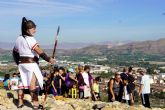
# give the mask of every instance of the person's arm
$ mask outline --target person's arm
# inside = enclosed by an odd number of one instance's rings
[[[76,82],[78,82],[73,76],[69,74],[69,78],[75,81]]]
[[[46,61],[52,64],[56,63],[55,62],[53,58],[47,56],[47,54],[38,46],[37,45],[34,49],[35,52],[42,58]]]
[[[110,83],[109,87],[110,91],[110,92],[112,95],[112,101],[115,101],[115,97],[113,89],[114,80],[111,80]]]
[[[53,88],[56,93],[57,91],[54,85],[54,81],[51,82]]]
[[[59,81],[59,88],[61,88],[62,82],[60,78]]]
[[[64,81],[65,81],[65,77],[64,77],[60,74],[59,73],[60,78]]]
[[[59,95],[62,95],[61,91],[62,81],[60,77],[59,82]]]

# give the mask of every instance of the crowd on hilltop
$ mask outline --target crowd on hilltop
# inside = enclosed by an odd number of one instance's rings
[[[31,97],[33,108],[35,110],[41,109],[44,107],[39,105],[38,93],[41,91],[44,93],[46,98],[48,92],[54,95],[55,97],[60,96],[70,97],[75,98],[79,97],[81,99],[87,99],[100,100],[99,81],[99,77],[95,78],[90,74],[90,65],[83,66],[79,66],[76,71],[72,68],[68,68],[66,69],[62,67],[53,67],[53,71],[49,74],[43,73],[39,67],[39,58],[41,58],[47,62],[51,65],[54,65],[56,61],[55,61],[54,57],[57,44],[55,41],[54,49],[52,57],[48,56],[41,47],[34,37],[36,32],[36,25],[33,21],[23,17],[21,24],[21,35],[18,36],[16,40],[12,51],[12,55],[15,62],[18,66],[19,74],[14,73],[12,78],[10,79],[8,73],[4,79],[4,86],[6,90],[12,89],[13,90],[18,90],[18,97],[19,101],[18,104],[18,108],[22,108],[24,106],[23,101],[24,93],[23,89],[28,89]],[[134,92],[134,78],[131,74],[131,67],[128,72],[125,68],[122,74],[115,74],[115,78],[110,80],[108,84],[108,91],[109,101],[117,101],[129,103],[129,105],[133,105],[134,101],[133,90]],[[149,78],[145,73],[145,71],[141,70],[142,78],[140,86],[139,94],[142,98],[143,105],[146,107],[150,107],[149,101],[150,85],[148,82]],[[58,26],[57,37],[60,29]],[[78,73],[75,75],[72,73]],[[41,88],[42,90],[37,89]]]
[[[100,77],[96,77],[94,78],[90,72],[90,67],[89,65],[81,66],[79,65],[77,69],[71,68],[67,68],[55,66],[53,67],[53,71],[51,77],[48,78],[49,74],[42,68],[41,69],[42,74],[44,78],[43,77],[44,82],[43,87],[44,87],[43,91],[38,89],[38,93],[41,94],[45,94],[47,90],[47,86],[49,86],[50,85],[50,88],[48,92],[56,97],[59,96],[70,98],[90,99],[95,101],[100,100],[100,89],[99,85]],[[131,67],[127,68],[124,68],[122,73],[121,74],[117,73],[115,73],[114,78],[110,78],[108,84],[108,101],[110,102],[117,101],[129,104],[131,107],[134,103],[135,79],[132,73],[132,69]],[[142,104],[146,107],[150,108],[150,104],[149,99],[150,89],[149,76],[145,74],[146,72],[145,70],[141,69],[139,71],[142,76],[140,85],[138,93],[142,100]],[[4,78],[4,88],[7,90],[17,90],[18,92],[18,96],[20,96],[19,101],[22,101],[22,95],[19,95],[23,86],[19,73],[13,73],[11,79],[9,74],[6,74]],[[50,82],[50,84],[48,85],[47,82]],[[50,81],[47,80],[51,80],[51,82]]]

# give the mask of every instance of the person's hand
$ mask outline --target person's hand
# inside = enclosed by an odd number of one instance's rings
[[[54,64],[56,62],[55,59],[51,58],[50,58],[49,62],[50,64]]]
[[[115,101],[115,97],[113,95],[112,100],[113,101]]]
[[[56,94],[57,92],[56,88],[55,90],[54,90]]]

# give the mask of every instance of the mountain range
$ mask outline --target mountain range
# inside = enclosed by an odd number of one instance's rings
[[[112,53],[132,53],[139,52],[147,54],[154,54],[165,55],[165,38],[161,38],[163,39],[155,40],[141,41],[136,42],[124,43],[119,42],[113,43],[105,43],[93,44],[91,45],[87,43],[65,43],[65,46],[63,43],[63,47],[62,49],[62,45],[59,44],[59,46],[57,52],[58,55],[108,55],[106,54],[110,55]],[[5,44],[1,43],[0,44],[0,54],[5,54],[3,53],[8,52],[6,50]],[[50,54],[52,53],[52,48],[47,48],[51,46],[42,46],[46,49],[43,49]],[[8,47],[12,45],[13,47],[12,43],[7,45],[9,46]],[[12,47],[8,49],[11,50],[12,48]],[[3,48],[4,46],[5,48]],[[67,47],[69,48],[66,48]]]
[[[110,45],[93,45],[79,49],[66,50],[64,53],[68,55],[109,55],[113,53],[114,55],[114,53],[118,54],[125,53],[134,53],[138,52],[148,54],[152,54],[165,55],[165,38],[162,38],[162,39],[151,41],[153,40],[135,42],[127,43],[128,44],[117,45],[113,46],[109,44]]]
[[[105,41],[107,42],[85,42],[87,43],[83,42],[58,42],[57,48],[60,49],[79,49],[92,45],[108,45],[113,47],[116,46],[128,43],[128,42],[132,42],[130,41],[121,41],[123,42],[119,41],[112,41],[114,42],[110,41]],[[9,43],[10,42],[0,42],[0,48],[10,50],[13,48],[14,44],[13,42]],[[48,45],[44,44],[44,45],[41,44],[40,46],[45,49],[53,49],[54,45],[55,44],[46,44]]]
[[[131,52],[129,53],[139,52],[149,54],[161,54],[165,55],[165,38],[164,38],[157,40],[153,41],[151,40],[140,42],[133,42],[120,46],[118,46],[111,49],[114,50],[116,52]]]

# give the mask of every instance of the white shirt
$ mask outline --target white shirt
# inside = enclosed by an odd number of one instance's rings
[[[89,77],[88,73],[84,72],[82,74],[84,81],[87,86],[89,86]]]
[[[149,75],[146,75],[146,74],[142,76],[141,81],[141,85],[143,85],[142,90],[142,94],[146,94],[150,93],[150,80]]]
[[[124,91],[122,99],[126,100],[130,100],[130,97],[127,90],[127,86],[124,86]]]
[[[38,44],[35,39],[34,37],[27,36],[24,38],[23,36],[19,36],[16,41],[14,49],[19,52],[20,56],[32,57],[37,56],[38,58],[38,54],[34,51],[33,51],[36,46],[38,46]]]
[[[12,77],[10,81],[11,89],[12,90],[17,90],[18,88],[18,81],[19,79],[15,77],[13,77],[13,79]]]

